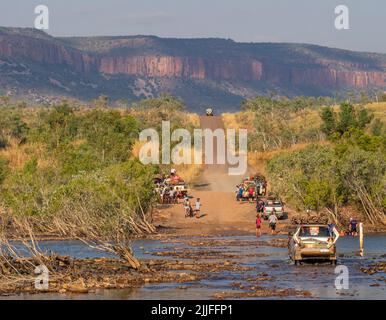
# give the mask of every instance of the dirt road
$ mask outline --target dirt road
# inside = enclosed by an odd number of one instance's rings
[[[255,233],[255,204],[246,202],[240,203],[235,200],[235,187],[249,172],[242,176],[232,176],[228,174],[228,165],[210,164],[205,166],[202,176],[198,180],[191,188],[190,194],[193,198],[191,200],[193,207],[197,197],[201,199],[202,209],[200,218],[185,218],[182,204],[163,207],[156,216],[156,224],[175,229],[177,233],[203,235],[247,234],[251,234]],[[222,119],[218,116],[208,117],[203,115],[200,119],[202,129],[210,129],[225,128]],[[213,145],[214,159],[217,159],[217,145],[215,140]],[[263,232],[268,232],[268,226],[264,223],[263,228]]]
[[[236,184],[239,184],[243,177],[247,176],[248,172],[244,175],[240,176],[240,175],[233,176],[228,174],[228,170],[229,168],[228,164],[217,164],[217,141],[218,140],[214,139],[213,146],[214,164],[206,164],[202,175],[200,178],[192,187],[196,190],[200,190],[231,193],[234,192]],[[219,116],[207,117],[209,116],[201,116],[200,119],[201,128],[214,130],[219,129],[224,129],[224,125],[221,117]],[[205,140],[204,145],[205,147]]]

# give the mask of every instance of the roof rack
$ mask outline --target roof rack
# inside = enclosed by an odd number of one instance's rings
[[[328,216],[321,214],[311,214],[305,213],[307,214],[301,214],[295,215],[291,217],[291,223],[294,224],[327,224],[329,220]]]

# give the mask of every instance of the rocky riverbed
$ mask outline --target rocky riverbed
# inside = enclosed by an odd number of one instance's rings
[[[299,266],[294,266],[287,257],[286,236],[264,236],[258,239],[253,236],[188,237],[184,236],[171,236],[164,234],[152,239],[132,241],[135,255],[141,260],[141,268],[135,271],[115,257],[95,251],[75,241],[48,241],[40,244],[45,249],[49,248],[58,254],[54,264],[63,276],[50,278],[49,289],[43,291],[35,289],[33,279],[1,291],[2,298],[15,299],[53,298],[66,299],[236,299],[283,299],[287,298],[320,299],[385,299],[385,248],[386,236],[380,235],[366,237],[364,258],[357,254],[357,238],[345,237],[339,240],[339,264],[348,267],[350,285],[348,290],[336,290],[335,285],[335,267],[328,264],[306,264]]]

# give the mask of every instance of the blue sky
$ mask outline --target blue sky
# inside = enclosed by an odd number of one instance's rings
[[[290,42],[311,43],[355,50],[386,53],[386,1],[381,0],[216,0],[54,0],[0,0],[0,26],[32,27],[35,18],[34,9],[37,4],[46,4],[50,11],[50,28],[48,33],[57,36],[123,35],[145,34],[166,37],[215,37],[228,38],[244,42]],[[348,6],[350,13],[350,30],[337,31],[334,27],[335,7],[341,4]]]

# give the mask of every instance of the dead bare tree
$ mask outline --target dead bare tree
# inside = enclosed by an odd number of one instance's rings
[[[385,224],[385,213],[382,209],[379,199],[374,199],[364,185],[354,177],[347,177],[345,180],[346,184],[350,187],[350,189],[354,191],[358,198],[361,204],[366,217],[372,225],[373,224],[380,223]]]
[[[53,219],[53,224],[56,229],[60,231],[62,235],[76,239],[83,242],[89,247],[116,255],[128,263],[132,268],[137,269],[140,267],[140,262],[135,257],[131,248],[131,242],[132,237],[155,232],[155,227],[148,222],[144,211],[138,198],[140,210],[139,214],[133,210],[126,207],[122,208],[113,206],[106,211],[101,206],[90,206],[90,202],[85,199],[81,199],[75,203],[73,202],[67,202],[61,207],[60,211]]]
[[[39,247],[34,234],[32,225],[28,218],[5,217],[10,220],[13,226],[11,233],[5,224],[1,224],[0,231],[0,292],[14,292],[19,288],[33,285],[36,279],[35,269],[39,266],[44,266],[48,269],[50,280],[54,280],[61,278],[64,274],[57,272],[58,261],[55,255],[43,252]],[[10,240],[11,238],[16,240]]]

